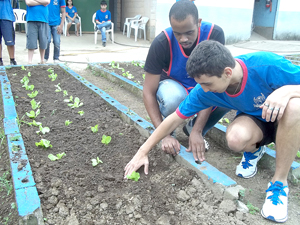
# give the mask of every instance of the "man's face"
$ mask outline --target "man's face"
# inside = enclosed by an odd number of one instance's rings
[[[181,46],[185,49],[192,47],[198,36],[198,25],[199,24],[195,23],[194,18],[190,15],[188,15],[186,19],[184,21],[180,21],[180,22],[171,17],[171,26],[175,37]]]
[[[229,81],[228,77],[224,74],[223,73],[221,77],[213,76],[201,75],[200,78],[194,77],[195,81],[200,84],[204,92],[208,92],[221,93],[225,92],[228,87],[230,79]]]
[[[101,4],[100,7],[101,5],[101,10],[106,10],[107,6],[106,4]]]

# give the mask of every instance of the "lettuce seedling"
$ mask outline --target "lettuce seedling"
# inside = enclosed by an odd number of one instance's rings
[[[300,158],[300,151],[297,152],[297,157]]]
[[[26,84],[25,89],[28,90],[32,91],[34,89],[34,85],[27,85]]]
[[[109,136],[103,135],[102,137],[102,141],[101,142],[106,145],[108,145],[109,144],[111,140],[111,136]]]
[[[40,142],[35,142],[35,144],[38,148],[40,146],[44,148],[50,148],[48,147],[52,148],[52,145],[51,145],[49,140],[43,139],[42,138]]]
[[[93,127],[91,127],[91,129],[93,133],[97,133],[98,131],[98,124]]]
[[[62,90],[60,86],[59,87],[60,84],[60,83],[56,85],[54,85],[57,89],[56,88],[55,92],[61,92]]]
[[[26,70],[26,69],[22,64],[21,69],[22,70]]]
[[[23,84],[28,84],[29,82],[29,78],[26,76],[25,76],[19,81]],[[24,87],[23,85],[22,87]]]
[[[66,153],[64,152],[62,153],[60,153],[56,154],[56,156],[52,154],[49,154],[48,157],[51,161],[55,161],[60,159],[64,156],[66,156]]]
[[[84,111],[78,111],[79,115],[82,116],[84,115]]]
[[[39,125],[39,131],[36,131],[36,132],[38,135],[41,131],[42,133],[43,134],[50,132],[50,128],[48,127],[42,127],[42,125]]]
[[[38,92],[39,91],[35,91],[30,94],[26,94],[31,98],[33,98],[37,96]]]
[[[33,119],[37,117],[40,113],[40,109],[36,109],[38,110],[36,112],[32,111],[29,112],[31,113],[26,112],[26,114],[29,118]]]
[[[75,97],[73,105],[72,103],[68,104],[68,106],[70,106],[72,108],[78,108],[83,105],[83,103],[79,101],[81,100],[77,97]]]
[[[66,89],[65,91],[64,89],[63,94],[64,97],[68,95],[68,93]]]
[[[43,124],[40,122],[36,122],[34,119],[33,122],[20,121],[30,126],[34,125],[32,126],[39,126]]]
[[[31,72],[28,72],[28,77],[31,77]]]
[[[137,172],[134,171],[130,174],[132,175],[129,175],[125,176],[129,179],[133,180],[134,181],[138,181],[140,177],[140,174]]]
[[[72,122],[73,121],[67,120],[65,122],[65,126],[69,126]]]
[[[145,74],[142,74],[143,80],[145,80]]]
[[[96,159],[92,159],[92,164],[94,167],[98,165],[99,163],[103,163],[99,158],[98,156]]]
[[[64,99],[64,102],[73,102],[73,96],[69,96],[71,97],[68,99]]]
[[[51,81],[55,81],[57,77],[57,74],[51,73],[51,74],[47,76],[52,79],[51,80]]]
[[[32,99],[30,102],[33,110],[38,109],[36,108],[40,108],[40,102],[37,103],[35,100],[36,99]]]
[[[53,68],[49,68],[47,71],[51,73],[55,73],[54,72]]]

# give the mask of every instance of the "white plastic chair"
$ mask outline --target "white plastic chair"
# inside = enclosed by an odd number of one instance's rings
[[[63,29],[64,36],[68,35],[67,34],[67,24],[68,24],[67,20],[67,16],[66,15]],[[81,22],[81,18],[77,13],[76,17],[79,19],[80,27],[80,36],[82,36]],[[74,21],[73,23],[72,21],[72,25],[75,25],[75,32],[77,32],[77,26]]]
[[[96,15],[96,13],[94,13],[92,19],[92,21],[94,25],[95,40],[95,44],[97,44],[97,33],[100,32],[101,34],[101,31],[97,29],[97,25],[95,21]],[[114,42],[114,24],[115,23],[111,22],[111,29],[106,29],[106,30],[107,35],[109,32],[111,35],[111,40],[113,44]]]
[[[27,13],[27,11],[23,9],[13,9],[13,11],[15,18],[15,22],[13,23],[14,29],[15,30],[16,23],[23,23],[25,26],[25,33],[27,33],[27,20],[26,22],[25,17]]]
[[[123,36],[125,33],[125,29],[127,26],[127,37],[130,37],[130,32],[129,34],[130,28],[131,23],[129,23],[133,20],[139,20],[141,17],[141,15],[136,15],[135,17],[131,18],[126,18],[124,23],[123,32]]]
[[[146,40],[146,25],[149,20],[149,18],[147,17],[143,17],[139,20],[133,20],[132,19],[130,28],[129,33],[131,33],[131,28],[135,30],[135,41],[137,41],[138,29],[139,31],[139,29],[144,31],[144,40]]]

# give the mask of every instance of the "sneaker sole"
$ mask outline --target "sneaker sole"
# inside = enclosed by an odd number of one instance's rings
[[[287,221],[288,217],[286,216],[285,218],[281,219],[276,219],[272,216],[266,216],[263,212],[263,208],[261,211],[261,215],[266,219],[276,222],[282,223]]]

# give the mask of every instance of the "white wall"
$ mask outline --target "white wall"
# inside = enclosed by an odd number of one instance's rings
[[[254,4],[254,0],[210,0],[212,1],[204,0],[196,0],[194,2],[198,9],[199,13],[199,17],[206,21],[211,22],[218,25],[223,28],[225,35],[226,43],[228,44],[249,39],[251,34],[251,27]],[[171,7],[176,1],[174,0],[157,0],[156,26],[155,35],[159,34],[162,30],[170,26],[168,15]]]
[[[300,1],[298,0],[278,0],[278,6],[276,16],[276,20],[275,24],[274,29],[273,39],[278,40],[300,40],[300,28],[299,24],[300,18]]]

